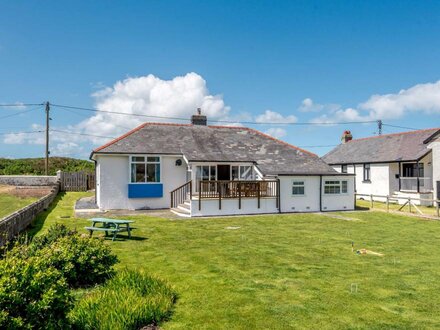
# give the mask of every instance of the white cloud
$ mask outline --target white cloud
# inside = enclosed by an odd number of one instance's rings
[[[227,119],[231,108],[226,106],[221,95],[211,95],[207,89],[206,82],[201,76],[195,73],[189,73],[184,76],[179,76],[169,80],[163,80],[153,75],[130,78],[117,82],[111,87],[102,88],[92,95],[96,101],[96,108],[107,111],[163,117],[167,117],[189,119],[195,112],[199,106],[204,114],[208,115],[208,119]],[[146,121],[167,121],[188,122],[176,119],[168,119],[128,116],[105,113],[99,113],[77,125],[77,129],[88,134],[111,136],[117,136],[130,129]],[[91,139],[96,144],[102,143],[104,139]]]
[[[300,107],[297,109],[301,112],[319,112],[324,110],[335,111],[341,108],[338,104],[323,104],[315,103],[311,98],[307,98],[302,101]]]
[[[109,138],[119,136],[146,121],[189,122],[185,120],[155,118],[153,116],[189,119],[198,107],[202,108],[202,113],[208,115],[208,121],[216,119],[238,121],[247,114],[242,114],[234,119],[229,118],[230,107],[226,106],[221,95],[212,95],[207,88],[205,80],[199,75],[195,73],[189,73],[183,76],[179,76],[169,80],[163,80],[151,74],[146,76],[128,78],[117,82],[111,87],[106,87],[99,83],[93,84],[92,88],[99,89],[91,95],[95,100],[96,109],[114,112],[121,112],[129,115],[122,115],[99,112],[77,124],[65,127],[52,126],[54,130],[61,130],[92,135],[110,137],[106,138],[68,134],[54,131],[50,133],[50,142],[51,154],[63,155],[74,152],[76,148],[80,152],[81,146],[88,141],[98,145],[107,142]],[[44,134],[39,134],[36,139],[34,134],[18,134],[5,135],[3,142],[11,144],[44,144]],[[32,130],[45,129],[34,124]],[[133,114],[144,115],[153,117],[128,116]]]
[[[281,138],[287,135],[287,131],[285,129],[281,128],[269,128],[265,133],[275,138]]]
[[[393,94],[377,95],[373,95],[366,101],[358,105],[357,109],[351,108],[344,109],[330,110],[328,114],[322,115],[312,120],[312,122],[324,122],[328,123],[342,121],[360,121],[396,119],[400,118],[408,114],[417,112],[427,114],[440,114],[440,80],[433,83],[418,84],[412,87],[405,89]]]
[[[407,89],[402,90],[395,94],[375,95],[371,96],[367,101],[359,105],[359,108],[363,111],[368,112],[368,116],[373,119],[392,119],[401,117],[410,112],[420,112],[428,114],[440,114],[440,79],[439,81],[432,83],[419,84]]]
[[[285,116],[277,112],[271,111],[272,110],[267,110],[262,114],[257,116],[255,120],[256,122],[261,123],[278,123],[282,124],[289,123],[293,123],[297,122],[297,117],[293,115]]]

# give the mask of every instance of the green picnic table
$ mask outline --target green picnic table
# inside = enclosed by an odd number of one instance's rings
[[[131,238],[131,230],[134,229],[130,227],[130,223],[132,223],[135,221],[127,220],[116,219],[106,218],[92,218],[88,220],[94,224],[90,227],[85,227],[86,230],[90,231],[90,236],[91,238],[94,231],[104,231],[106,237],[110,233],[114,234],[113,235],[112,241],[114,241],[116,237],[119,232],[128,231],[128,237]],[[96,225],[101,224],[101,227]]]

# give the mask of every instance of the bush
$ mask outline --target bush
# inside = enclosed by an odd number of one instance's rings
[[[115,272],[113,267],[118,261],[117,257],[112,253],[110,248],[102,240],[92,239],[77,235],[65,236],[57,239],[49,245],[36,251],[34,255],[44,257],[47,266],[53,267],[60,271],[65,278],[68,284],[72,287],[89,286],[102,283],[113,276]]]
[[[61,329],[68,326],[67,319],[67,314],[72,306],[73,300],[68,286],[64,278],[60,272],[52,267],[47,267],[43,258],[36,257],[32,257],[24,259],[10,254],[0,261],[0,329]]]
[[[153,323],[156,324],[166,319],[170,316],[176,296],[170,287],[161,281],[151,277],[142,272],[128,271],[123,271],[109,281],[103,286],[97,289],[81,300],[74,308],[70,314],[70,319],[74,327],[78,329],[139,329],[142,327]]]

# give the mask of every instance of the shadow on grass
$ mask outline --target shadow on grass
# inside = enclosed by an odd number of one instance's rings
[[[144,241],[149,239],[146,237],[131,236],[131,238],[128,238],[128,236],[122,236],[118,235],[115,240],[116,241]],[[98,238],[102,238],[106,240],[111,241],[113,237],[111,236],[95,236]]]
[[[371,209],[368,207],[356,205],[355,210],[366,211]]]
[[[65,196],[66,192],[60,192],[55,198],[53,202],[49,205],[48,209],[39,214],[31,224],[28,229],[27,231],[27,235],[31,238],[35,236],[43,227],[46,220],[51,213],[57,206],[61,199]]]

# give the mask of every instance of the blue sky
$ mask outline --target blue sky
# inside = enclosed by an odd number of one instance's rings
[[[383,119],[386,124],[414,128],[440,127],[440,41],[440,2],[387,1],[75,1],[12,1],[0,3],[0,103],[39,103],[49,99],[50,103],[149,115],[187,117],[200,105],[211,119],[232,121],[287,122],[339,122]],[[1,118],[31,108],[0,108],[0,157],[36,157],[44,155],[43,134],[5,134],[12,132],[39,131],[44,123],[44,113],[41,106],[29,112],[7,118]],[[114,137],[148,119],[131,116],[101,115],[84,111],[69,112],[64,109],[53,107],[51,116],[54,129],[84,134]],[[351,129],[355,138],[373,135],[377,130],[375,124],[358,124],[323,126],[267,125],[251,125],[298,146],[337,145],[343,129]],[[106,140],[97,137],[52,132],[51,154],[87,158],[92,148]],[[332,147],[307,148],[321,156]],[[405,129],[384,126],[384,133],[398,132]]]

